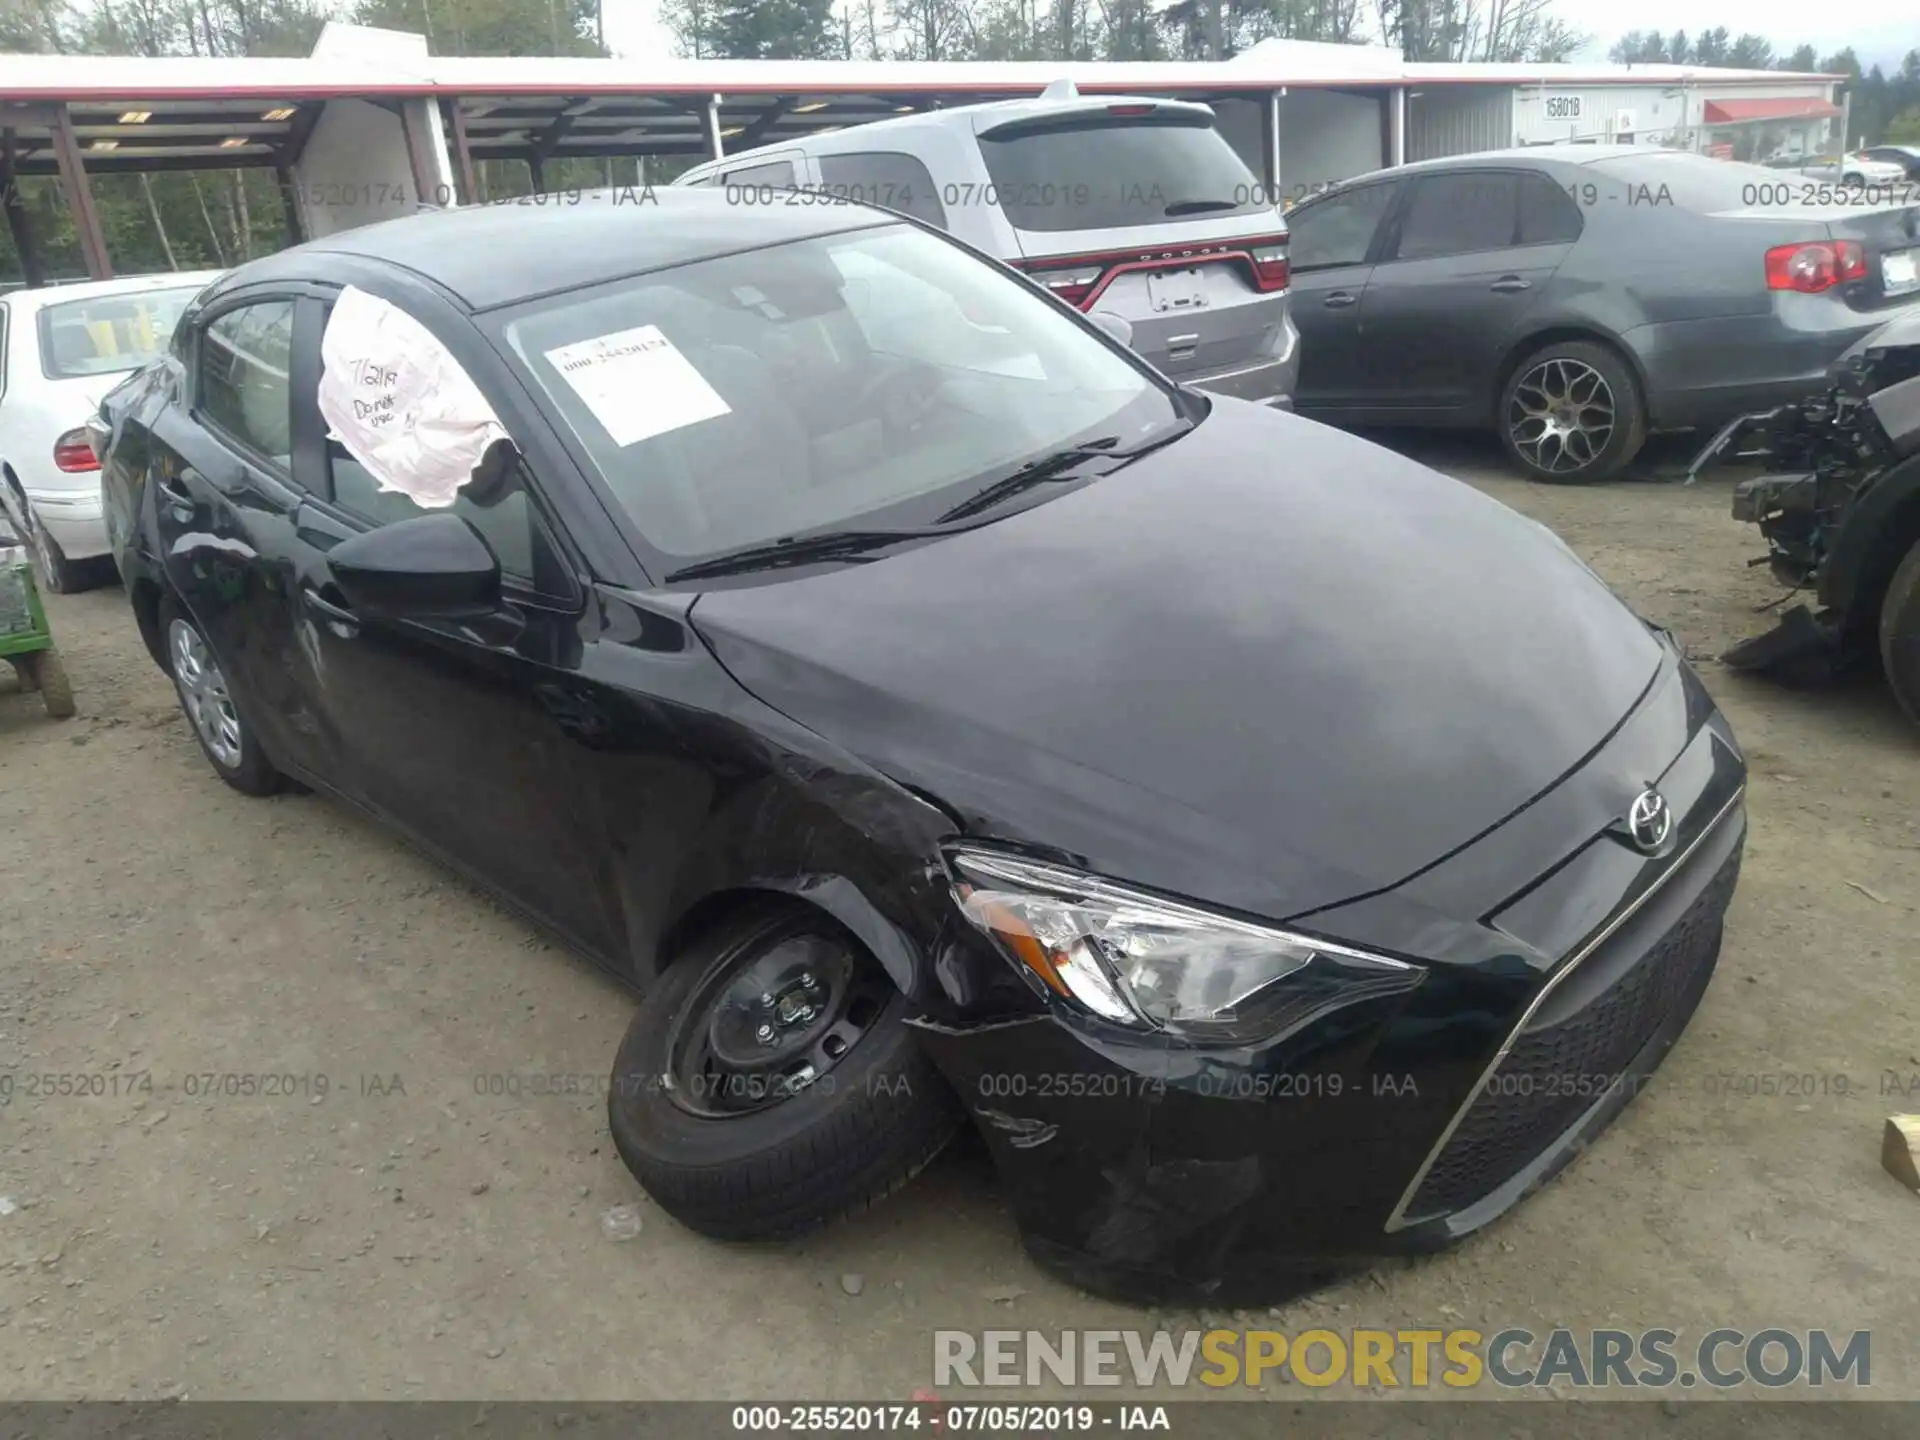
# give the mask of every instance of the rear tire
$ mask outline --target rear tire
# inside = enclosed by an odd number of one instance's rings
[[[197,743],[220,778],[244,794],[263,798],[284,788],[284,778],[272,764],[230,692],[218,660],[200,627],[171,593],[160,602],[159,620],[168,672]]]
[[[1916,543],[1898,566],[1881,605],[1879,620],[1880,655],[1889,687],[1910,720],[1920,725],[1920,543]]]
[[[54,594],[72,594],[88,588],[86,568],[80,563],[69,560],[36,514],[29,509],[27,513],[28,528],[27,543],[32,558],[36,582],[44,592]]]
[[[904,1022],[907,1002],[863,946],[829,918],[805,907],[780,904],[739,914],[701,937],[662,974],[645,997],[617,1054],[608,1101],[610,1128],[621,1159],[656,1202],[683,1225],[709,1237],[730,1241],[787,1239],[872,1205],[904,1185],[933,1159],[959,1129],[963,1118],[955,1098]],[[817,1064],[813,1078],[803,1083],[788,1078],[809,1055]],[[822,1058],[843,1037],[838,1056]]]
[[[1586,340],[1552,343],[1527,355],[1515,368],[1501,394],[1496,422],[1507,454],[1530,478],[1550,483],[1588,483],[1614,477],[1638,455],[1646,440],[1646,411],[1630,366],[1612,349]]]

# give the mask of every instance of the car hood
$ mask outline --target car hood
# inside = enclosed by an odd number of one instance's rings
[[[707,593],[692,608],[693,623],[738,681],[762,700],[952,812],[969,833],[1047,850],[1103,873],[1280,919],[1389,887],[1465,845],[1553,786],[1608,736],[1651,684],[1664,652],[1649,632],[1551,532],[1473,489],[1375,445],[1299,418],[1223,399],[1192,434],[1104,478],[979,528],[862,564]]]

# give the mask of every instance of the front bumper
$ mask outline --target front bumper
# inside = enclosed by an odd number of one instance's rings
[[[1698,686],[1653,694],[1591,763],[1624,774],[1645,758],[1650,729],[1671,730],[1678,704],[1689,714],[1691,739],[1652,768],[1678,819],[1667,851],[1648,858],[1603,829],[1543,850],[1539,834],[1492,835],[1401,890],[1435,898],[1489,863],[1481,846],[1506,844],[1501,864],[1522,853],[1562,855],[1548,872],[1437,949],[1449,951],[1415,992],[1360,1003],[1260,1047],[1197,1048],[1046,1014],[971,1028],[922,1024],[922,1041],[967,1102],[998,1164],[1030,1254],[1092,1291],[1144,1303],[1269,1304],[1384,1256],[1437,1249],[1490,1222],[1566,1165],[1643,1087],[1699,1003],[1714,967],[1745,837],[1744,765],[1718,717],[1702,713]],[[1324,933],[1370,944],[1331,914]],[[1416,897],[1406,918],[1432,915]]]

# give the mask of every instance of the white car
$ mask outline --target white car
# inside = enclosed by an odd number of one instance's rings
[[[1765,162],[1769,168],[1789,170],[1809,178],[1856,188],[1897,184],[1907,177],[1903,166],[1862,153],[1854,153],[1841,156],[1803,156],[1781,157]]]
[[[14,291],[0,296],[0,501],[32,554],[40,587],[52,593],[83,587],[96,571],[104,579],[111,573],[98,470],[85,426],[103,398],[124,376],[162,354],[171,340],[176,320],[196,294],[222,272],[204,271],[141,276]]]

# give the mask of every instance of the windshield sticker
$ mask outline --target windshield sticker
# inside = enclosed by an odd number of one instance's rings
[[[463,367],[418,320],[388,301],[349,285],[334,304],[322,341],[323,370],[317,398],[330,432],[375,479],[382,491],[399,492],[425,509],[451,506],[492,443],[510,436]]]
[[[655,326],[646,325],[548,350],[544,355],[582,400],[616,445],[625,447],[660,434],[731,413],[730,407],[693,365]]]

